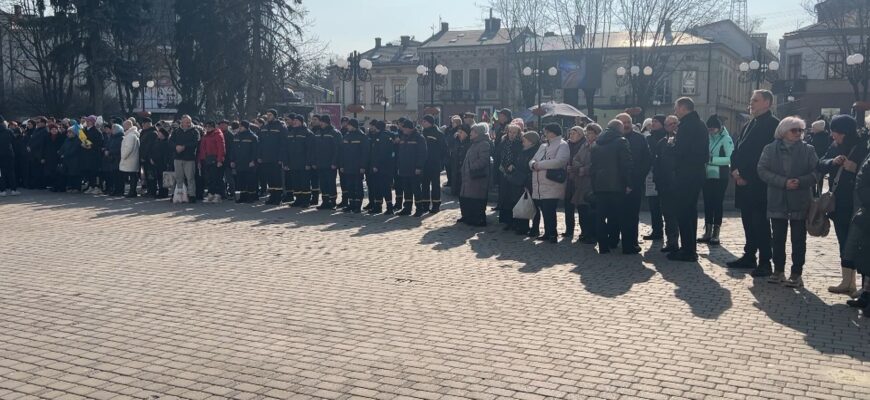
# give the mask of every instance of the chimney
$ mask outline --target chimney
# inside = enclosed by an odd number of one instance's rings
[[[22,6],[18,4],[14,5],[14,15],[17,16],[21,16],[22,14]]]
[[[555,32],[549,31],[548,31],[544,33],[544,37],[554,37],[556,36]]]
[[[375,40],[375,48],[377,49],[381,48],[382,42],[382,38],[378,37],[376,37]]]
[[[666,43],[671,44],[673,41],[672,20],[668,19],[664,21],[664,26],[663,35],[665,39]]]
[[[448,22],[442,22],[441,24],[441,28],[440,32],[443,33],[447,32],[449,30],[449,26]]]
[[[501,28],[501,20],[497,18],[491,18],[491,20],[490,25],[493,32],[498,32]]]
[[[402,47],[403,46],[408,46],[410,42],[410,36],[401,36],[400,38]]]
[[[751,38],[759,48],[764,49],[768,48],[767,47],[767,33],[754,33],[750,35]]]
[[[574,38],[576,43],[580,43],[582,42],[585,35],[586,29],[587,28],[583,25],[578,23],[574,25]]]

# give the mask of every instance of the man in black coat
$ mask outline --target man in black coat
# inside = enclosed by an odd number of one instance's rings
[[[314,135],[305,124],[305,117],[297,114],[290,115],[290,122],[291,126],[285,148],[285,153],[286,159],[284,163],[285,171],[289,172],[292,191],[294,200],[291,206],[306,208],[310,206],[311,197],[310,176],[311,165],[314,163]]]
[[[426,140],[416,128],[414,122],[406,119],[402,121],[401,134],[396,145],[396,158],[398,179],[403,193],[403,206],[398,215],[409,216],[416,201],[415,217],[420,217],[426,212],[421,208],[422,203],[420,179],[424,169],[428,152]]]
[[[50,148],[50,136],[46,126],[48,120],[44,117],[38,117],[36,120],[36,128],[31,135],[28,141],[27,148],[29,156],[30,166],[30,181],[33,189],[45,189],[47,183],[45,180],[45,170],[46,162]]]
[[[735,200],[736,206],[740,211],[746,242],[743,255],[738,259],[727,264],[728,268],[740,268],[753,269],[752,276],[759,277],[772,275],[771,259],[772,255],[770,222],[767,216],[767,185],[758,177],[757,167],[763,148],[774,140],[774,133],[780,121],[772,115],[770,110],[773,100],[773,94],[767,90],[756,90],[750,100],[749,112],[754,117],[745,127],[738,139],[731,157],[732,176],[736,183]]]
[[[234,149],[234,136],[239,127],[238,122],[231,123],[227,120],[221,120],[218,125],[218,127],[221,131],[223,133],[225,145],[225,159],[228,160],[232,159],[232,153]],[[226,184],[225,192],[222,197],[226,200],[234,199],[236,190],[236,184],[234,175],[232,173],[232,169],[225,163],[220,168],[224,176],[224,180]]]
[[[363,177],[367,169],[371,150],[368,137],[359,129],[359,122],[355,117],[348,121],[347,128],[347,132],[344,136],[339,150],[339,160],[340,172],[344,174],[347,191],[342,196],[347,199],[347,206],[343,208],[344,212],[360,213],[364,194],[363,183]]]
[[[422,203],[418,203],[424,211],[428,211],[434,214],[440,212],[441,198],[441,190],[440,181],[441,173],[446,163],[447,153],[447,144],[444,135],[441,131],[435,124],[435,118],[431,115],[425,115],[421,124],[423,128],[422,134],[426,138],[427,146],[427,153],[426,162],[422,177],[422,190],[421,188]]]
[[[680,121],[674,144],[674,154],[675,158],[674,175],[678,184],[675,189],[676,193],[680,242],[680,247],[679,251],[667,254],[670,260],[692,262],[697,261],[697,207],[698,199],[706,177],[706,164],[709,152],[709,135],[706,125],[695,110],[695,105],[691,98],[683,97],[676,101],[674,110]]]
[[[158,194],[157,180],[155,166],[150,162],[151,158],[151,152],[154,151],[154,145],[157,135],[157,129],[153,126],[151,118],[143,118],[141,122],[142,126],[142,130],[140,134],[140,152],[139,150],[140,163],[145,174],[145,183],[147,196],[156,198]]]
[[[336,184],[336,175],[338,171],[338,159],[342,138],[341,133],[332,126],[330,117],[327,113],[322,115],[316,115],[312,117],[312,125],[316,126],[315,135],[314,162],[312,166],[318,173],[319,187],[322,193],[323,200],[320,206],[317,207],[318,210],[330,210],[335,209],[337,197]]]
[[[282,165],[285,158],[283,153],[286,139],[288,135],[287,127],[278,119],[277,110],[271,109],[266,112],[266,123],[260,130],[258,135],[259,139],[258,153],[258,171],[262,176],[264,181],[268,187],[269,197],[264,204],[277,205],[281,203],[284,187]]]
[[[629,185],[632,161],[632,156],[628,142],[623,136],[623,122],[615,119],[609,122],[606,131],[596,140],[596,145],[591,148],[591,161],[590,172],[598,219],[597,236],[600,254],[610,253],[611,248],[616,248],[619,239],[620,225],[620,219],[623,213],[625,195],[630,189]]]
[[[0,115],[0,195],[4,196],[8,194],[17,194],[17,179],[15,173],[15,163],[14,140],[13,132],[7,128],[7,123],[4,118]]]
[[[625,196],[623,207],[623,213],[621,217],[621,235],[623,254],[637,254],[642,250],[638,244],[639,217],[642,200],[645,192],[646,178],[651,166],[651,160],[647,141],[639,132],[635,131],[632,122],[632,117],[625,112],[615,117],[623,123],[623,134],[630,147],[632,160],[630,178],[628,184],[630,189]]]
[[[238,131],[233,137],[233,150],[230,154],[230,167],[235,173],[236,181],[239,192],[239,196],[236,202],[241,203],[255,202],[257,199],[257,173],[258,137],[250,129],[250,122],[242,120],[239,126]]]
[[[393,214],[393,202],[390,188],[395,170],[393,135],[387,129],[384,121],[372,120],[370,124],[371,128],[369,137],[371,148],[371,152],[367,182],[370,195],[370,203],[369,214],[381,214],[384,201],[386,205],[385,214],[389,215]]]
[[[96,125],[97,121],[97,117],[92,115],[85,118],[85,124],[84,126],[87,142],[80,144],[83,150],[79,157],[81,168],[81,173],[89,188],[85,193],[88,194],[102,194],[102,190],[99,188],[97,180],[99,175],[103,154],[104,141],[102,133]]]

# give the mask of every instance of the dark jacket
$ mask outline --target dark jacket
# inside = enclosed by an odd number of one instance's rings
[[[631,152],[631,168],[629,184],[633,191],[643,191],[645,188],[645,182],[651,166],[651,159],[648,145],[646,139],[639,133],[634,131],[625,136]]]
[[[672,191],[675,187],[676,182],[675,167],[676,162],[675,157],[674,144],[669,142],[669,137],[665,136],[654,145],[654,153],[653,180],[659,193],[667,191]]]
[[[629,186],[632,162],[632,155],[627,138],[623,137],[621,132],[614,130],[606,130],[597,140],[595,146],[592,147],[591,168],[592,188],[595,193],[601,193],[608,192],[624,194]]]
[[[368,166],[371,147],[367,136],[359,130],[351,131],[344,135],[339,151],[339,167],[344,169],[344,173],[349,174],[361,174],[360,170],[365,170]]]
[[[819,162],[817,170],[824,175],[828,174],[829,185],[833,186],[838,170],[841,168],[833,163],[833,159],[841,155],[845,156],[850,160],[861,166],[870,152],[870,148],[868,148],[868,136],[858,138],[851,143],[845,143],[842,145],[833,144]],[[856,184],[856,178],[857,174],[843,169],[840,179],[835,191],[835,214],[842,212],[851,215],[854,210],[854,195]]]
[[[706,166],[709,156],[709,134],[706,125],[701,119],[697,112],[693,111],[681,118],[677,134],[674,141],[675,169],[675,178],[682,184],[692,183],[701,186],[706,178]]]
[[[338,169],[338,158],[343,135],[337,130],[332,125],[317,129],[314,133],[315,139],[314,165],[319,169],[325,169],[334,166]]]
[[[431,126],[431,127],[424,129],[422,133],[427,142],[427,155],[425,167],[425,170],[430,173],[442,171],[446,163],[447,153],[448,155],[447,143],[443,132],[435,126]]]
[[[814,147],[816,153],[818,158],[820,159],[824,156],[831,145],[832,144],[832,140],[830,131],[824,130],[820,132],[807,135],[806,142]]]
[[[275,163],[282,162],[286,159],[284,151],[285,143],[287,139],[288,133],[287,129],[281,121],[273,120],[262,127],[257,135],[259,139],[258,154],[258,158],[261,163]]]
[[[299,127],[291,127],[285,143],[285,157],[284,166],[291,170],[302,170],[314,164],[315,156],[314,157],[315,140],[313,132],[303,125]]]
[[[371,148],[370,167],[377,168],[379,173],[386,173],[393,174],[395,167],[395,147],[392,133],[385,131],[369,136]]]
[[[515,154],[515,169],[513,173],[517,176],[514,180],[518,182],[522,179],[522,189],[528,190],[531,194],[532,186],[532,171],[529,165],[530,161],[533,159],[541,144],[538,144],[528,149],[524,149]]]
[[[415,176],[418,169],[422,171],[426,164],[426,160],[428,152],[427,147],[427,141],[420,132],[416,130],[409,134],[400,134],[396,150],[397,174],[401,177],[408,177]]]
[[[81,147],[81,143],[77,136],[70,138],[68,136],[61,148],[60,153],[60,161],[64,174],[72,176],[80,175],[82,171],[81,168],[81,157],[86,150]]]
[[[36,128],[32,133],[27,144],[31,158],[37,160],[42,160],[47,157],[47,153],[50,149],[49,145],[50,139],[50,135],[46,127]]]
[[[668,136],[667,130],[662,129],[658,130],[650,131],[650,135],[646,137],[647,142],[650,149],[651,157],[654,157],[654,153],[655,153],[653,149],[658,145],[662,138],[664,138]]]
[[[14,137],[12,131],[4,126],[0,125],[0,165],[8,164],[12,164],[14,160],[15,155],[14,144]]]
[[[114,132],[105,143],[104,149],[108,152],[108,156],[103,156],[107,158],[106,165],[110,166],[113,171],[119,170],[119,165],[121,158],[121,154],[122,144],[124,136],[124,132]]]
[[[89,128],[85,128],[85,132],[87,139],[92,143],[89,149],[82,148],[82,152],[78,156],[78,163],[82,171],[96,171],[100,170],[103,159],[104,139],[101,130],[95,126]]]
[[[169,164],[172,164],[173,156],[175,152],[174,148],[171,144],[168,137],[161,139],[157,135],[151,144],[151,148],[148,150],[150,159],[148,162],[153,161],[153,166],[159,170],[164,171],[172,169]]]
[[[169,140],[173,148],[174,160],[190,161],[195,161],[197,155],[196,153],[199,146],[199,142],[202,135],[198,128],[193,126],[187,129],[184,129],[180,127],[175,130],[170,137]],[[184,150],[180,152],[175,151],[175,146],[180,146],[178,145],[184,146]]]
[[[60,152],[66,139],[65,131],[64,133],[59,133],[53,136],[49,135],[49,147],[46,153],[46,171],[53,172],[57,170],[60,159]]]
[[[759,178],[757,171],[758,162],[764,147],[774,140],[774,133],[780,121],[768,111],[750,121],[744,128],[738,139],[731,157],[731,171],[738,170],[741,177],[749,183],[745,186],[736,185],[735,194],[736,208],[751,207],[759,207],[766,210],[767,185]]]
[[[154,150],[154,143],[157,139],[157,129],[153,126],[143,130],[140,134],[140,145],[139,156],[141,161],[143,165],[150,165],[151,155]]]
[[[818,159],[812,146],[800,141],[788,147],[783,140],[776,140],[765,147],[759,160],[758,171],[759,176],[767,185],[767,217],[774,219],[805,220],[812,201],[812,189],[816,183],[815,169]],[[789,179],[799,179],[799,188],[795,190],[788,190],[785,185]]]
[[[249,130],[244,130],[236,133],[233,138],[232,152],[230,154],[230,161],[235,163],[235,169],[244,171],[256,168],[256,162],[258,154],[258,136]],[[250,162],[254,162],[254,167],[250,166]]]

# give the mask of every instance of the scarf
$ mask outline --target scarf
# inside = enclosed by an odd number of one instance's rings
[[[514,140],[508,140],[506,135],[504,139],[506,139],[502,148],[501,160],[501,165],[505,170],[513,163],[515,154],[514,153],[514,146],[517,141],[516,137]]]

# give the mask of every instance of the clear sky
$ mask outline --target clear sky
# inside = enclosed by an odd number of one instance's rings
[[[328,46],[327,53],[345,54],[355,50],[363,51],[373,47],[375,37],[382,37],[385,42],[398,40],[401,35],[410,35],[421,41],[431,36],[433,27],[438,27],[439,17],[452,27],[481,28],[486,15],[485,6],[489,1],[481,0],[303,0],[303,4],[307,7],[314,22],[311,28],[316,36]],[[750,19],[757,17],[764,20],[761,31],[769,33],[769,38],[776,41],[785,33],[811,20],[801,6],[802,0],[747,0]],[[730,10],[730,0],[720,0],[724,7]]]

